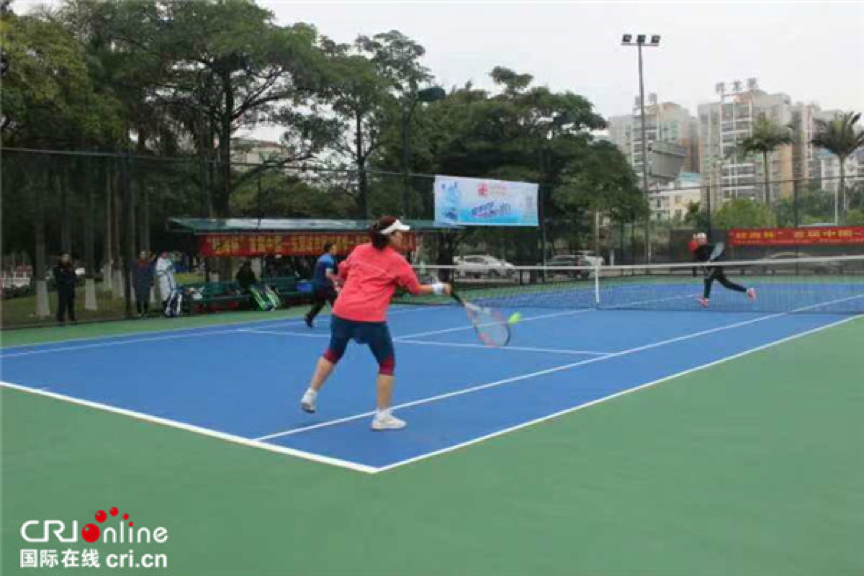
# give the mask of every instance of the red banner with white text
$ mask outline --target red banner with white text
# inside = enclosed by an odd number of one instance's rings
[[[206,257],[249,257],[269,254],[287,256],[316,256],[321,254],[326,243],[331,242],[335,244],[339,255],[347,255],[355,246],[369,241],[367,233],[332,233],[311,233],[307,234],[254,234],[250,235],[232,234],[211,234],[198,237],[199,252]],[[416,249],[416,236],[412,233],[405,233],[403,237],[403,251],[412,251]]]
[[[847,245],[864,244],[864,227],[816,227],[806,228],[750,229],[751,230],[733,229],[728,232],[728,243],[732,246],[792,246],[815,245]]]

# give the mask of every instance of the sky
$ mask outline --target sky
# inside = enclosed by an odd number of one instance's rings
[[[340,42],[351,42],[359,35],[398,30],[426,48],[424,62],[440,85],[448,89],[470,81],[477,87],[492,88],[489,72],[497,65],[533,75],[537,84],[586,96],[604,117],[630,113],[639,88],[637,49],[621,46],[622,33],[661,34],[660,47],[643,49],[645,94],[656,93],[661,101],[677,102],[695,114],[698,104],[715,100],[715,84],[757,78],[762,89],[770,93],[784,92],[795,102],[815,102],[823,108],[864,111],[864,2],[723,2],[599,2],[397,2],[293,2],[274,0],[257,0],[274,13],[279,24],[302,22],[314,24],[320,33]],[[36,4],[34,0],[15,0],[15,8]],[[258,129],[256,136],[271,136],[268,129]]]
[[[350,42],[360,35],[399,30],[426,48],[425,64],[445,89],[470,81],[479,87],[493,87],[488,73],[499,64],[534,76],[535,83],[587,96],[602,116],[629,114],[639,91],[637,48],[620,46],[622,33],[661,34],[660,47],[643,49],[645,94],[656,93],[661,101],[679,102],[695,115],[698,104],[715,100],[715,84],[756,77],[764,91],[786,93],[796,102],[816,102],[824,109],[864,110],[864,3],[642,3],[560,3],[378,2],[302,3],[271,0],[261,3],[274,12],[279,23],[305,22],[314,24],[321,33],[341,42]]]

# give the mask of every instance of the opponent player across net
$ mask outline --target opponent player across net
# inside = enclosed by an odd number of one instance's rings
[[[726,277],[723,266],[711,266],[710,264],[721,259],[724,251],[724,243],[713,244],[708,242],[706,233],[698,233],[695,238],[696,246],[693,251],[695,260],[705,263],[704,269],[705,273],[703,296],[696,299],[703,307],[708,308],[710,304],[710,298],[713,284],[715,280],[728,289],[737,292],[745,293],[750,300],[755,300],[757,296],[754,287],[746,287],[731,281]]]

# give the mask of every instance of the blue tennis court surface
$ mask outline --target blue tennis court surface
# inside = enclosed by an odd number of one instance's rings
[[[639,387],[850,319],[850,314],[821,313],[676,311],[519,308],[525,319],[516,326],[510,346],[501,350],[481,346],[459,307],[394,307],[390,317],[391,331],[396,341],[397,377],[394,399],[397,414],[408,422],[407,429],[396,432],[372,432],[369,427],[375,403],[374,377],[378,368],[365,346],[352,345],[319,397],[318,412],[312,416],[299,410],[299,399],[307,386],[316,360],[327,344],[329,325],[327,316],[320,317],[318,326],[311,331],[299,320],[262,321],[248,324],[77,341],[6,349],[2,351],[3,382],[157,421],[355,469],[376,472],[464,446]]]

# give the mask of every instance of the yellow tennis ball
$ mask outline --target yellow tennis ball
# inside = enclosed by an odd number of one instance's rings
[[[521,319],[521,313],[517,312],[515,312],[509,317],[508,322],[508,323],[512,325],[518,323]]]

